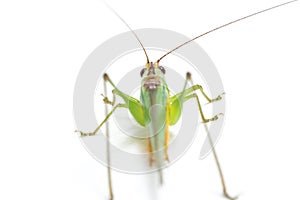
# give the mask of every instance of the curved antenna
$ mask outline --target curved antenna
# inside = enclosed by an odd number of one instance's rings
[[[185,45],[201,37],[217,30],[223,28],[227,26],[243,20],[262,13],[273,9],[279,7],[280,7],[293,2],[297,1],[299,0],[292,0],[294,1],[289,1],[272,7],[259,11],[241,18],[235,20],[217,27],[206,32],[194,38],[187,41],[171,50],[165,54],[156,61],[156,63],[158,63],[165,57],[169,54]]]
[[[103,0],[103,3],[118,17],[128,28],[133,34],[141,46],[145,54],[147,61],[147,65],[149,62],[149,58],[145,49],[142,43],[135,32],[133,30],[123,18],[110,6],[107,2]]]

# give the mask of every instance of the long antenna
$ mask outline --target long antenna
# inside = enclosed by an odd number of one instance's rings
[[[145,49],[142,43],[135,32],[133,30],[123,18],[109,5],[106,1],[102,0],[105,5],[121,20],[128,28],[133,34],[138,41],[142,48],[145,54],[147,61],[147,65],[149,62],[149,58]]]
[[[292,0],[294,1],[290,1],[271,7],[254,13],[238,19],[222,25],[208,31],[192,39],[187,41],[171,50],[165,54],[155,62],[159,63],[164,57],[165,57],[169,54],[185,45],[201,37],[217,30],[227,26],[243,20],[262,13],[273,9],[279,7],[280,7],[293,2],[297,1],[299,0]]]

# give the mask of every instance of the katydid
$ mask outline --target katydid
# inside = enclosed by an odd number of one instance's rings
[[[202,121],[205,125],[205,129],[211,145],[213,154],[217,165],[220,176],[223,189],[223,195],[229,199],[236,199],[236,197],[231,197],[227,192],[224,178],[217,155],[211,140],[206,123],[217,120],[222,113],[216,115],[208,118],[204,115],[197,92],[200,92],[209,103],[221,100],[223,93],[212,99],[206,94],[201,85],[193,85],[187,88],[188,82],[192,83],[191,73],[187,72],[182,91],[172,96],[165,80],[165,76],[166,70],[160,65],[160,61],[168,55],[185,45],[203,36],[222,28],[256,15],[293,2],[298,0],[294,0],[265,9],[230,22],[217,27],[187,41],[166,53],[154,62],[150,62],[145,48],[135,32],[131,28],[113,9],[109,7],[125,24],[129,28],[140,44],[146,56],[146,63],[140,73],[141,77],[140,100],[126,94],[119,90],[111,79],[107,74],[103,74],[104,84],[104,102],[106,105],[106,117],[93,132],[86,132],[78,131],[82,137],[96,135],[99,130],[108,120],[117,108],[123,108],[128,109],[132,116],[138,124],[146,128],[148,139],[149,165],[155,165],[159,170],[160,182],[163,183],[162,167],[169,159],[168,152],[169,130],[169,126],[175,125],[181,117],[182,108],[185,102],[191,99],[195,99],[197,104]],[[108,139],[107,144],[108,174],[109,183],[110,199],[113,199],[113,195],[109,162],[110,157],[109,144],[109,135],[108,124],[106,124],[106,134]],[[115,89],[112,90],[113,100],[111,101],[107,98],[106,87],[107,82]],[[122,97],[124,103],[115,104],[115,100],[116,96]],[[113,106],[110,112],[107,111],[107,105]],[[164,151],[158,151],[162,149]]]

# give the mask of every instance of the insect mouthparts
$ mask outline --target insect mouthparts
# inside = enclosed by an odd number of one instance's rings
[[[157,89],[157,87],[161,85],[161,84],[160,80],[156,77],[153,77],[149,78],[145,81],[143,85],[145,89],[145,90],[149,90],[152,91]]]

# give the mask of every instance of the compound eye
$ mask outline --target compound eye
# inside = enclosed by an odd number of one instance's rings
[[[140,72],[140,76],[142,77],[145,71],[145,68],[143,68]]]
[[[164,67],[163,66],[159,66],[159,68],[162,72],[164,75],[165,73],[166,72]]]

